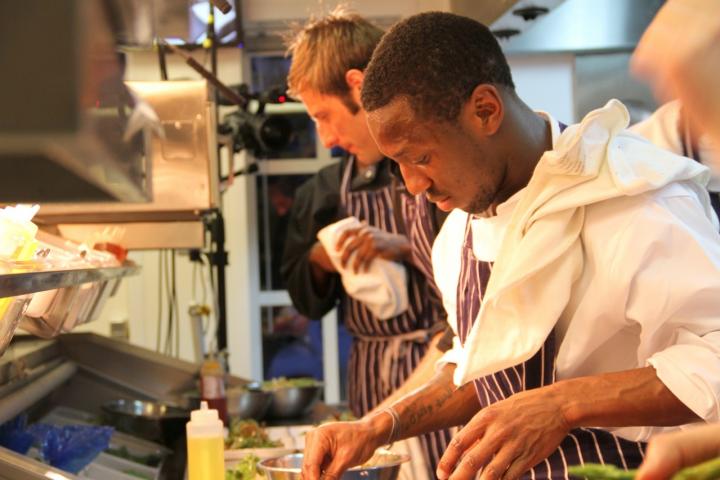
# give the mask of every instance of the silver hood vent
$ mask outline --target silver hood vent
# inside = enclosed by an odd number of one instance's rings
[[[642,34],[665,0],[566,0],[553,9],[530,24],[527,29],[520,34],[502,42],[506,52],[511,53],[568,52],[579,53],[591,53],[633,50]],[[502,16],[490,27],[494,30],[503,27],[507,16]]]
[[[449,0],[449,8],[452,13],[472,18],[490,27],[501,40],[519,35],[533,25],[540,19],[566,0]]]

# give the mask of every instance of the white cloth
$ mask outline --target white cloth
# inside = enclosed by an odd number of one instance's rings
[[[352,265],[355,254],[351,256],[345,268],[341,263],[342,251],[338,251],[335,247],[339,238],[344,231],[348,229],[361,227],[359,220],[351,216],[327,226],[318,232],[317,237],[325,249],[331,261],[341,276],[341,280],[346,293],[364,304],[377,319],[386,320],[392,318],[406,311],[409,305],[407,286],[407,274],[404,264],[380,258],[374,259],[367,271],[354,272]]]
[[[628,113],[618,101],[612,101],[560,135],[552,118],[554,149],[543,155],[528,186],[498,208],[496,217],[472,219],[474,250],[479,259],[495,262],[483,305],[463,349],[459,344],[440,361],[457,363],[455,382],[460,384],[527,360],[538,350],[553,327],[556,331],[556,376],[563,379],[654,365],[660,380],[687,406],[706,421],[720,421],[720,240],[706,191],[707,169],[696,162],[661,150],[624,130]],[[468,214],[455,210],[447,219],[433,247],[433,268],[452,327],[457,329],[455,304],[462,240]],[[615,432],[632,440],[644,440],[660,428],[621,428]]]
[[[654,144],[679,155],[684,155],[683,140],[684,134],[679,130],[678,126],[682,109],[679,101],[673,101],[667,103],[659,108],[648,118],[630,127],[629,130],[642,136]],[[715,192],[720,192],[720,153],[713,143],[708,135],[700,135],[697,144],[699,160],[710,169],[711,175],[708,185],[708,190]]]

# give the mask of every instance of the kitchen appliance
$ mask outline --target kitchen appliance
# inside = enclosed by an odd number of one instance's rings
[[[204,244],[204,215],[219,206],[216,122],[214,105],[210,100],[209,85],[204,81],[127,82],[128,87],[157,117],[154,124],[148,150],[152,171],[150,182],[153,201],[142,203],[122,203],[112,202],[43,204],[37,217],[38,223],[53,226],[66,238],[82,243],[100,235],[110,227],[122,233],[119,241],[126,249],[188,248],[202,248]]]

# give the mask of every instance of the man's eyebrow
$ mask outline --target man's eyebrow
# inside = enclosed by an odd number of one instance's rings
[[[402,157],[406,155],[407,153],[407,148],[403,148],[399,150],[390,155],[390,158],[397,159]]]

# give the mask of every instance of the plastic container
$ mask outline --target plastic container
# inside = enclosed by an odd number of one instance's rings
[[[37,205],[31,207],[26,205],[16,205],[18,206],[0,209],[0,257],[15,260],[27,260],[31,258],[35,251],[36,244],[34,239],[37,232],[37,226],[30,221],[39,208]]]
[[[2,312],[0,312],[0,355],[2,355],[10,342],[26,308],[30,300],[30,296],[20,296],[1,299],[4,300]]]
[[[14,207],[7,207],[0,209],[0,257],[5,265],[18,261],[23,262],[33,259],[38,244],[35,238],[37,231],[37,226],[30,221],[38,210],[39,206],[18,205]],[[11,297],[0,298],[0,340],[0,354],[4,351],[13,335],[20,318],[14,316],[14,312],[9,310],[17,307],[18,303]],[[17,268],[2,268],[2,273],[17,273]],[[22,308],[27,307],[25,299],[22,299]]]
[[[221,480],[225,479],[223,425],[219,418],[217,410],[209,409],[207,402],[201,401],[201,409],[192,411],[190,422],[186,424],[188,467],[188,480]]]
[[[80,286],[71,286],[48,292],[48,296],[43,298],[43,303],[46,307],[34,305],[35,301],[31,303],[31,312],[26,314],[20,325],[21,328],[34,335],[44,338],[50,338],[59,334],[66,320],[78,297]]]
[[[217,410],[223,423],[228,424],[227,409],[227,400],[225,388],[225,372],[220,362],[212,356],[203,362],[200,371],[200,389],[201,399],[207,402],[209,407]]]

